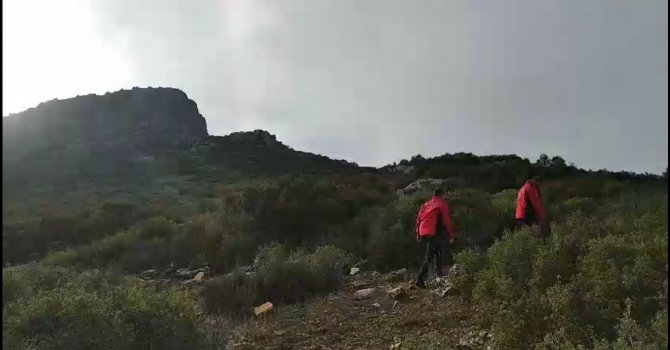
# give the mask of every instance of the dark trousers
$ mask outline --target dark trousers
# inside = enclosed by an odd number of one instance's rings
[[[438,233],[433,236],[423,238],[422,241],[424,243],[426,252],[423,264],[417,278],[418,281],[424,281],[427,276],[430,265],[434,264],[435,272],[438,277],[442,277],[443,255],[443,240],[444,234]],[[447,248],[446,252],[447,254],[447,260],[451,260],[450,250]]]

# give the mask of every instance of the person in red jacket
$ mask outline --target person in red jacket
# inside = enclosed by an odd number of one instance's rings
[[[531,171],[527,180],[518,192],[515,218],[517,221],[518,226],[533,226],[537,225],[541,229],[545,223],[545,213],[541,195],[538,183],[539,177],[537,176]]]
[[[426,252],[425,258],[418,276],[415,283],[417,287],[425,288],[425,279],[427,275],[429,266],[433,263],[435,264],[435,272],[438,277],[442,276],[442,241],[446,231],[449,238],[449,243],[453,245],[456,235],[455,229],[452,223],[447,202],[443,197],[443,190],[439,188],[433,192],[433,197],[422,205],[417,217],[416,224],[416,236],[417,240],[425,242]]]

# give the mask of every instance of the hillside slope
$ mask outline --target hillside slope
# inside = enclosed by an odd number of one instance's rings
[[[51,203],[70,204],[93,198],[125,198],[130,193],[159,193],[171,188],[184,189],[234,181],[250,177],[277,176],[305,173],[342,173],[347,174],[372,170],[359,168],[354,164],[304,152],[295,151],[278,141],[275,136],[265,131],[241,132],[222,137],[208,135],[205,121],[198,111],[196,103],[179,90],[170,88],[135,88],[106,94],[102,96],[90,95],[47,102],[26,111],[3,118],[3,201],[13,206],[30,207]]]
[[[542,156],[535,162],[512,155],[482,156],[459,152],[426,159],[420,156],[376,170],[289,148],[267,131],[240,132],[221,137],[208,135],[193,102],[174,90],[134,91],[48,103],[45,110],[62,112],[9,116],[3,175],[3,349],[222,349],[226,348],[325,349],[481,349],[485,343],[495,349],[630,350],[667,348],[667,278],[668,254],[667,173],[663,175],[583,171],[556,157]],[[426,247],[415,239],[416,213],[435,187],[443,186],[457,232],[456,243],[445,247],[445,265],[459,266],[447,280],[431,281],[429,290],[404,289],[404,297],[386,295],[389,288],[407,285],[421,264]],[[518,190],[531,170],[540,173],[549,237],[537,237],[537,230],[517,227],[514,214]],[[135,108],[108,102],[121,95],[133,106],[143,106],[142,97],[167,94],[186,106],[175,120],[162,122],[164,105],[140,115],[106,119],[91,115],[104,108]],[[275,307],[269,314],[254,317],[253,308],[270,300]],[[471,343],[464,335],[486,335]],[[149,129],[142,123],[156,119]],[[38,124],[48,119],[49,129]],[[76,118],[63,111],[77,111]]]

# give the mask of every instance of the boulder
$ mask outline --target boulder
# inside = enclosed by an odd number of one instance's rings
[[[360,300],[368,298],[372,296],[376,289],[374,288],[364,288],[366,289],[361,289],[356,291],[354,294],[353,298],[356,300]]]
[[[423,179],[419,179],[411,183],[405,187],[396,191],[400,195],[409,195],[421,190],[428,189],[432,189],[437,186],[442,186],[447,183],[448,183],[449,179],[442,179],[427,178]]]

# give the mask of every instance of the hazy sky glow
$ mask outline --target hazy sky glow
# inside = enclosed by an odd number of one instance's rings
[[[426,156],[463,151],[481,154],[514,153],[534,159],[541,153],[561,156],[584,168],[662,172],[668,164],[668,33],[667,0],[592,0],[588,1],[540,0],[479,1],[463,0],[243,0],[58,0],[4,0],[3,5],[3,115],[23,110],[45,100],[142,86],[170,86],[180,88],[196,101],[212,135],[221,135],[240,130],[264,128],[292,147],[370,165],[383,165],[420,153]]]

